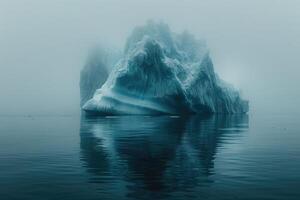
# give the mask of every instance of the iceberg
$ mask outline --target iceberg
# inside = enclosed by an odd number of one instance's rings
[[[86,102],[92,98],[96,90],[98,89],[104,84],[108,77],[110,71],[112,67],[120,56],[118,52],[109,50],[104,48],[104,47],[99,46],[92,48],[89,54],[86,63],[81,71],[80,76],[80,105],[83,106]]]
[[[216,73],[206,45],[204,41],[198,40],[192,35],[186,31],[180,34],[173,33],[167,24],[163,23],[155,23],[151,21],[145,25],[135,28],[127,40],[122,58],[117,62],[105,80],[96,74],[105,74],[105,72],[93,73],[94,70],[90,70],[90,78],[81,77],[81,80],[88,80],[89,84],[83,84],[88,94],[84,96],[84,102],[82,109],[88,113],[100,115],[157,115],[161,114],[178,115],[197,113],[244,113],[248,111],[248,102],[242,99],[238,91],[232,86],[220,79]]]

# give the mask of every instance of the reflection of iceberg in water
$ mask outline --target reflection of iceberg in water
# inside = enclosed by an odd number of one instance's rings
[[[174,191],[182,191],[196,187],[203,184],[208,184],[213,180],[209,178],[214,172],[214,160],[219,148],[222,144],[224,138],[234,138],[238,137],[238,133],[248,127],[248,115],[215,115],[207,117],[192,116],[188,118],[180,118],[164,116],[150,117],[126,116],[114,118],[82,118],[81,123],[81,142],[82,160],[87,170],[92,176],[91,181],[97,183],[100,189],[108,192],[113,185],[118,185],[127,197],[138,197],[138,199],[148,195],[159,194],[169,195]]]

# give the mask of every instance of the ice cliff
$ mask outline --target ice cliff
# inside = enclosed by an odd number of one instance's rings
[[[87,112],[103,115],[139,114],[144,115],[167,114],[214,113],[243,113],[248,111],[248,102],[242,99],[237,91],[231,86],[220,79],[214,71],[213,64],[208,52],[205,42],[195,39],[194,36],[186,32],[179,34],[172,33],[167,25],[163,23],[148,22],[145,26],[135,28],[127,40],[122,58],[115,65],[107,78],[106,63],[98,59],[95,63],[93,61],[84,68],[81,74],[81,100],[83,104],[82,108]]]

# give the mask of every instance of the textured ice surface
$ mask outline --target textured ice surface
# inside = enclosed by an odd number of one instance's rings
[[[181,34],[176,34],[172,33],[166,24],[149,22],[147,25],[135,28],[133,32],[127,41],[125,48],[123,57],[110,73],[106,81],[95,93],[92,98],[83,105],[83,110],[94,113],[106,115],[133,114],[149,115],[156,114],[178,114],[201,113],[242,113],[248,111],[248,102],[241,99],[240,95],[234,88],[223,81],[214,73],[214,68],[205,43],[196,39],[186,31]],[[100,81],[95,79],[95,84],[99,85]]]
[[[106,81],[113,64],[115,64],[116,60],[120,56],[118,52],[107,50],[102,47],[98,47],[93,49],[90,53],[86,63],[80,74],[80,95],[81,99],[80,103],[82,107],[84,103],[85,103],[90,99],[92,98],[96,90],[100,88],[105,82]]]

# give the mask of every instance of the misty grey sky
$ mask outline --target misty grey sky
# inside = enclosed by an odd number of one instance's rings
[[[300,112],[300,81],[299,77],[300,67],[300,1],[294,0],[217,0],[174,1],[168,0],[118,0],[103,1],[97,0],[84,1],[74,0],[0,0],[0,114],[46,114],[53,113],[69,114],[79,112],[79,72],[84,63],[88,50],[96,44],[110,45],[121,49],[134,26],[143,24],[149,19],[162,20],[170,25],[171,29],[176,32],[187,29],[199,38],[203,38],[207,41],[217,73],[224,79],[234,84],[237,88],[241,89],[244,96],[250,100],[251,111],[274,112]]]

